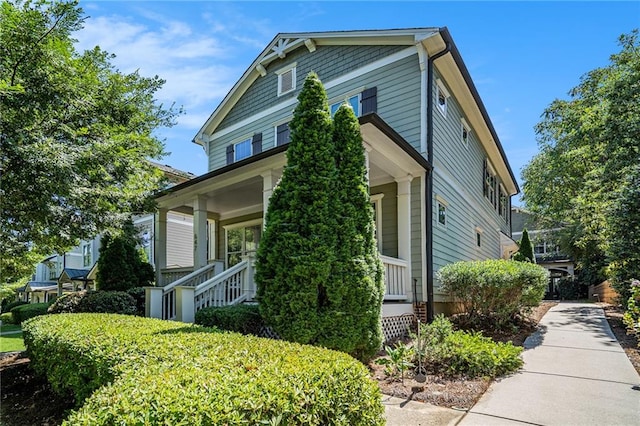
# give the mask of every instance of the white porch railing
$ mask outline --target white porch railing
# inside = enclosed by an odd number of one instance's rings
[[[385,291],[384,300],[395,301],[406,300],[409,281],[409,270],[407,261],[382,255],[379,256],[384,265],[385,271]]]
[[[251,286],[248,281],[253,281],[252,276],[252,268],[249,267],[250,261],[246,260],[237,264],[211,279],[197,286],[194,292],[194,306],[195,312],[207,307],[216,306],[226,306],[240,303],[254,296],[251,292]]]
[[[184,277],[195,271],[193,267],[181,267],[179,268],[172,268],[162,269],[161,274],[161,281],[158,285],[163,287]]]

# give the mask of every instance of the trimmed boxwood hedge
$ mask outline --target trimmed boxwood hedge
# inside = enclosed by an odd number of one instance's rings
[[[11,313],[15,324],[20,324],[24,321],[33,317],[47,314],[47,311],[50,305],[49,303],[34,303],[32,304],[28,304],[17,306],[11,309]]]
[[[215,327],[224,330],[232,331],[247,334],[259,335],[261,329],[265,324],[260,314],[258,305],[232,305],[221,307],[210,307],[199,310],[195,315],[195,323],[207,327]]]
[[[70,414],[66,424],[81,425],[147,424],[197,425],[206,424],[307,424],[370,425],[385,424],[379,387],[369,378],[366,367],[346,354],[315,347],[213,330],[201,327],[147,318],[110,314],[61,314],[40,317],[26,322],[23,328],[28,355],[36,371],[46,375],[57,392],[71,392],[81,407]]]

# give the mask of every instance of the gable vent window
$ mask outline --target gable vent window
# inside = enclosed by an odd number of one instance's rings
[[[451,96],[440,79],[436,79],[437,88],[436,92],[437,96],[437,103],[438,109],[442,114],[445,118],[447,116],[447,112],[448,98]]]
[[[286,94],[295,90],[296,86],[296,65],[295,63],[291,65],[276,72],[278,76],[278,96]]]

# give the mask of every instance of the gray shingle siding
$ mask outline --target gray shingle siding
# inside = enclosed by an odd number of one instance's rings
[[[324,82],[328,81],[389,55],[407,47],[405,46],[318,46],[315,52],[309,53],[307,49],[302,47],[290,53],[283,59],[272,62],[267,68],[267,75],[257,79],[222,121],[218,128],[220,130],[230,126],[260,111],[273,106],[287,99],[296,97],[301,89],[307,74],[312,71],[316,72]],[[274,72],[295,62],[297,64],[296,75],[296,90],[283,96],[277,97],[277,76]]]

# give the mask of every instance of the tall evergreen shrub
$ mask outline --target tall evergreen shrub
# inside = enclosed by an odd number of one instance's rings
[[[286,165],[279,185],[274,189],[266,216],[265,229],[257,255],[256,269],[257,295],[262,317],[284,339],[301,343],[316,344],[321,340],[324,319],[329,303],[327,287],[331,284],[332,265],[335,259],[336,233],[337,225],[333,214],[336,170],[332,137],[332,126],[326,93],[318,76],[312,72],[306,79],[290,124],[291,133]]]
[[[514,254],[513,259],[517,261],[525,262],[536,263],[533,245],[529,237],[526,227],[523,231],[522,238],[520,242],[520,246],[518,251]]]
[[[133,223],[129,221],[120,232],[115,234],[109,233],[105,234],[102,239],[102,244],[98,261],[98,268],[96,280],[98,289],[108,291],[126,291],[132,288],[150,285],[154,279],[153,267],[144,259],[143,254],[137,247],[137,233]]]
[[[320,344],[342,350],[364,361],[373,356],[381,347],[383,340],[381,321],[381,310],[384,294],[383,266],[380,260],[374,235],[374,217],[370,200],[364,149],[358,121],[351,107],[345,103],[339,108],[334,117],[333,141],[335,145],[335,154],[337,170],[336,193],[338,208],[334,210],[339,224],[337,235],[336,260],[332,268],[332,284],[327,290],[331,310]]]

